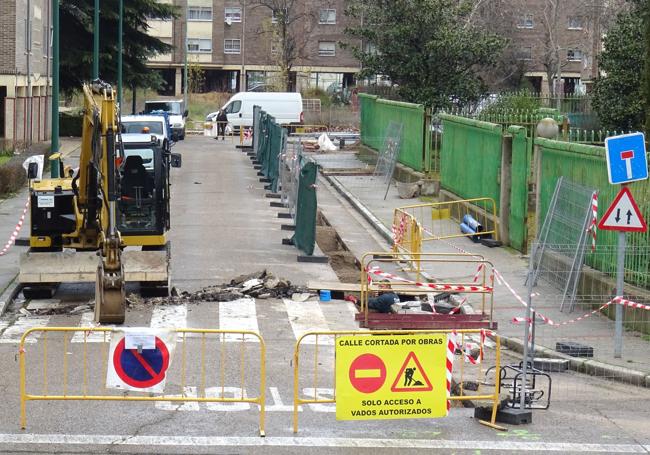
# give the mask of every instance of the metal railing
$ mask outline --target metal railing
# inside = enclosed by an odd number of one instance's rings
[[[366,337],[376,337],[414,335],[445,335],[452,338],[454,343],[453,358],[459,357],[460,361],[457,371],[457,379],[453,381],[450,377],[452,373],[448,367],[448,388],[455,381],[454,396],[447,392],[447,401],[490,401],[492,407],[490,421],[479,420],[480,423],[499,430],[505,430],[496,424],[496,417],[499,401],[501,362],[501,343],[500,336],[493,332],[478,329],[476,330],[400,330],[378,331],[313,331],[303,334],[296,342],[293,358],[294,394],[293,415],[293,432],[297,434],[299,423],[299,411],[301,405],[324,405],[337,403],[335,386],[337,374],[334,351],[337,338],[343,336]],[[307,365],[314,366],[305,375],[311,377],[311,387],[306,389],[308,397],[301,397],[301,358],[302,349],[307,344],[313,351],[312,360]],[[494,362],[494,367],[490,369],[494,377],[487,377],[483,364]],[[475,356],[470,352],[469,346],[478,348],[479,354]],[[494,338],[494,343],[486,341],[486,334],[491,334]],[[488,359],[488,346],[493,347],[494,358],[490,354]],[[441,361],[451,360],[452,365],[456,362],[448,358]]]
[[[180,385],[180,394],[172,395],[165,393],[132,396],[118,390],[110,394],[104,381],[107,376],[109,357],[109,345],[112,334],[118,329],[91,327],[36,327],[26,331],[21,339],[19,347],[20,381],[20,426],[25,430],[27,422],[27,401],[110,401],[228,403],[244,403],[257,404],[260,410],[259,421],[259,432],[262,437],[265,433],[266,351],[264,340],[258,333],[250,331],[202,329],[168,329],[178,335],[176,351],[180,350],[180,366],[173,368],[174,378]],[[260,392],[256,397],[249,397],[246,392],[248,373],[256,370],[250,367],[250,356],[246,355],[247,345],[258,346],[259,359],[254,362],[259,365],[259,375],[249,375],[259,378],[255,385]],[[215,345],[217,354],[212,361],[219,366],[210,370],[219,372],[210,376],[219,378],[220,383],[208,388],[208,343]],[[41,351],[38,356],[27,356],[30,335],[41,331],[39,346]],[[198,368],[188,372],[188,344],[198,351]],[[80,355],[81,369],[70,370],[70,352]],[[238,387],[226,387],[226,381],[231,379],[231,372],[238,372]],[[188,381],[196,381],[198,393],[194,397],[187,394]],[[41,375],[41,393],[29,392],[28,388],[38,383],[34,378]],[[233,392],[232,399],[225,396],[226,390]],[[229,362],[235,362],[236,368],[227,367]],[[58,339],[50,339],[52,334],[59,334]],[[54,388],[60,393],[50,393]],[[30,344],[30,351],[37,349]],[[58,382],[51,383],[54,376]],[[226,348],[233,345],[234,349],[230,350]]]

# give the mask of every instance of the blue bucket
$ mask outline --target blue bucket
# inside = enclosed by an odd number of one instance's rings
[[[327,302],[331,300],[331,294],[330,290],[321,290],[320,293],[320,301],[325,302]]]

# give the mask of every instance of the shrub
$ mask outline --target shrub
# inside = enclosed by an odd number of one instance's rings
[[[26,173],[20,162],[16,160],[13,160],[1,166],[0,167],[0,195],[16,192],[26,183]]]

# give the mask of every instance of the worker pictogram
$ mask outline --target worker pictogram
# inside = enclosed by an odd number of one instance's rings
[[[378,356],[371,354],[363,354],[356,358],[352,363],[349,370],[349,377],[351,385],[360,392],[365,393],[372,393],[380,389],[384,384],[386,377],[386,368],[384,363]]]
[[[165,379],[165,374],[169,366],[169,352],[163,341],[157,337],[155,339],[155,349],[142,349],[139,353],[137,349],[125,349],[125,338],[122,338],[117,345],[113,355],[113,364],[116,372],[120,379],[126,384],[132,387],[139,388],[148,388],[157,385]]]
[[[406,358],[401,367],[391,387],[391,392],[424,392],[434,390],[425,371],[415,353],[411,351]]]
[[[630,191],[627,187],[623,187],[610,206],[598,225],[599,229],[606,230],[610,230],[628,232],[647,232],[647,225]]]

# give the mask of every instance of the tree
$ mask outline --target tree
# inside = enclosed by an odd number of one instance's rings
[[[305,8],[304,1],[292,0],[249,0],[249,4],[254,8],[263,8],[269,13],[269,19],[264,21],[258,33],[261,42],[266,42],[269,46],[269,54],[272,64],[278,67],[279,76],[277,84],[283,91],[291,91],[291,70],[295,63],[307,59],[305,49],[308,41],[306,37],[310,32],[313,17]]]
[[[123,82],[125,87],[159,88],[162,82],[160,75],[146,67],[146,61],[154,55],[171,51],[171,46],[148,34],[147,18],[171,19],[177,16],[177,8],[169,4],[158,3],[154,0],[124,0],[123,41]],[[63,92],[69,94],[79,89],[82,83],[91,79],[93,62],[93,22],[94,0],[60,0],[60,87]],[[101,0],[100,29],[100,54],[99,75],[101,79],[113,83],[117,82],[117,40],[119,5],[119,0]]]
[[[608,129],[619,130],[634,130],[642,128],[645,121],[642,76],[644,68],[644,56],[646,52],[646,44],[643,39],[643,16],[640,9],[641,1],[638,7],[621,12],[608,32],[604,42],[604,49],[600,57],[600,68],[603,74],[595,83],[593,105],[604,127]]]
[[[345,33],[354,40],[347,44],[362,64],[361,76],[386,75],[397,85],[399,94],[408,101],[421,103],[438,108],[477,99],[485,90],[485,85],[477,70],[478,66],[494,64],[506,41],[495,34],[486,32],[473,24],[473,2],[453,0],[351,0],[346,10],[347,14],[358,20],[360,25],[347,28]]]
[[[188,87],[190,94],[199,93],[204,90],[205,80],[205,72],[199,62],[194,60],[188,61]]]

